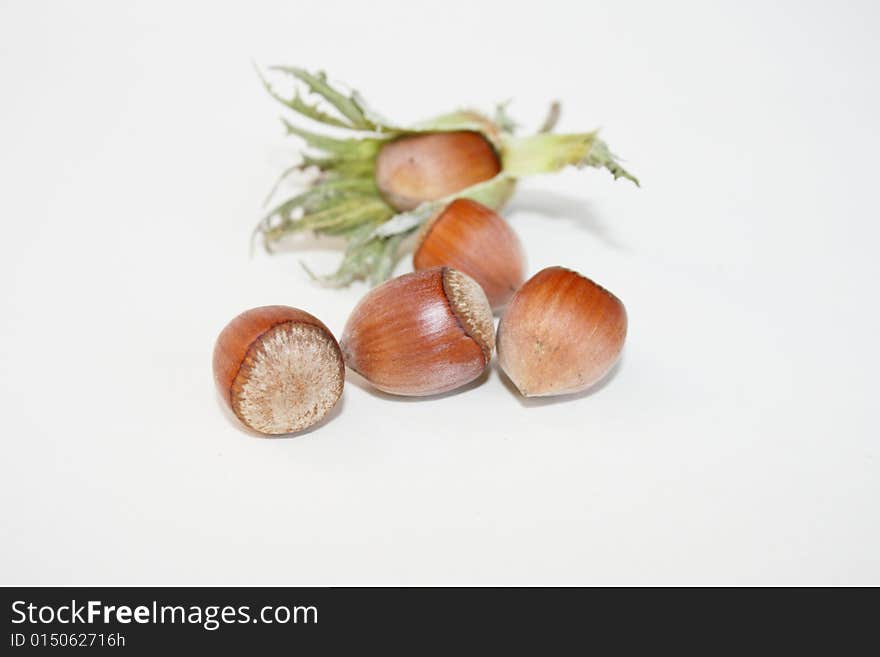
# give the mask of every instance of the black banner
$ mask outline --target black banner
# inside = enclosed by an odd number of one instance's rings
[[[837,654],[847,645],[858,645],[876,620],[876,604],[862,604],[855,591],[729,589],[725,590],[601,589],[223,588],[7,588],[3,590],[5,629],[3,655],[49,654],[64,650],[98,650],[103,653],[154,654],[158,651],[249,651],[274,648],[320,654],[391,650],[415,655],[441,648],[467,654],[479,649],[494,652],[507,646],[542,654],[558,654],[604,647],[616,652],[648,648],[699,648],[712,654],[719,648],[789,648],[804,641],[814,649],[823,646]]]

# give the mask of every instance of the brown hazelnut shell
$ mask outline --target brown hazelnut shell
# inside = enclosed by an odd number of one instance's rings
[[[490,307],[483,291],[473,279],[451,268],[437,267],[392,279],[368,292],[353,311],[343,331],[341,347],[346,364],[380,390],[397,395],[420,396],[444,393],[460,387],[478,378],[489,363],[494,345],[494,328]]]
[[[447,205],[426,223],[414,252],[413,261],[414,269],[421,270],[437,266],[450,266],[470,276],[481,285],[494,312],[504,308],[525,279],[525,258],[519,239],[506,221],[488,207],[469,199],[456,199]]]
[[[525,283],[515,294],[499,324],[497,349],[500,367],[524,396],[544,396],[577,393],[594,385],[610,371],[620,356],[627,332],[627,315],[623,303],[614,295],[591,280],[571,270],[560,267],[550,267],[539,272]]]
[[[501,162],[493,147],[480,133],[468,131],[456,131],[409,135],[396,139],[383,146],[377,157],[375,168],[375,179],[378,188],[388,203],[398,211],[405,211],[413,209],[423,202],[437,200],[476,184],[494,178],[501,171]]]
[[[305,311],[285,306],[266,306],[247,310],[228,323],[217,338],[213,356],[213,369],[216,386],[222,399],[245,426],[259,433],[273,435],[302,431],[320,421],[338,401],[344,387],[344,364],[337,341],[327,327],[319,320]]]

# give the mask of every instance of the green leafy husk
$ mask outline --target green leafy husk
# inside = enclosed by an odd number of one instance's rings
[[[270,194],[270,200],[283,180],[297,171],[313,172],[313,179],[301,193],[274,206],[258,224],[253,235],[259,237],[268,252],[287,235],[308,231],[322,235],[343,236],[347,245],[338,271],[328,275],[316,275],[306,268],[312,279],[329,286],[345,286],[356,280],[368,279],[374,285],[388,278],[399,258],[401,244],[438,209],[456,197],[472,198],[494,209],[500,209],[513,192],[517,178],[531,174],[555,172],[567,166],[606,168],[616,178],[626,178],[638,185],[638,180],[624,169],[595,132],[560,135],[551,133],[560,112],[555,102],[542,129],[535,135],[520,137],[513,134],[517,126],[506,112],[506,103],[498,106],[493,121],[473,110],[461,110],[405,127],[392,123],[369,108],[357,91],[344,91],[331,84],[323,72],[312,73],[296,67],[274,67],[269,70],[293,78],[298,86],[292,97],[281,96],[258,70],[267,92],[296,115],[350,136],[338,137],[309,130],[282,118],[286,131],[304,142],[299,162],[284,171]],[[495,178],[462,190],[446,198],[424,203],[410,212],[398,212],[384,200],[374,181],[375,162],[384,143],[410,134],[462,130],[479,132],[492,144],[501,159],[502,170]]]

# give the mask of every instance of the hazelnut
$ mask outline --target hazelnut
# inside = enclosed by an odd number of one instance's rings
[[[301,431],[320,421],[336,403],[342,393],[344,382],[344,364],[337,341],[324,324],[307,312],[286,306],[266,306],[245,311],[230,322],[222,331],[216,341],[213,359],[214,378],[220,395],[244,425],[260,433],[274,435]]]
[[[345,363],[380,390],[396,395],[419,396],[437,394],[453,390],[478,378],[488,365],[494,345],[494,330],[492,314],[484,292],[474,280],[459,271],[446,267],[438,267],[395,278],[371,290],[354,309],[344,329],[341,345]]]
[[[573,271],[560,267],[550,267],[539,272],[525,283],[515,294],[499,324],[498,337],[498,357],[501,368],[524,396],[543,396],[567,394],[585,390],[596,383],[611,370],[622,350],[627,332],[627,315],[623,304],[618,298],[591,280]]]
[[[375,172],[376,184],[386,201],[399,212],[413,209],[423,202],[437,200],[476,184],[494,178],[501,170],[501,164],[498,156],[490,143],[479,132],[455,131],[407,135],[390,142],[383,146],[376,159]]]
[[[463,198],[454,200],[427,222],[422,232],[413,257],[413,269],[420,270],[442,265],[450,266],[472,277],[483,289],[493,310],[503,309],[524,280],[525,258],[518,238],[506,221],[491,209],[475,201]]]

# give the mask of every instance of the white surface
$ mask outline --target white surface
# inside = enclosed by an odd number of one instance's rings
[[[880,466],[877,443],[878,267],[878,9],[875,3],[577,3],[568,1],[520,7],[507,3],[288,2],[201,7],[179,3],[3,3],[0,7],[0,218],[3,453],[0,583],[198,583],[317,584],[880,583]],[[605,138],[644,181],[640,190],[596,170],[528,180],[506,213],[527,247],[531,272],[555,263],[577,268],[618,293],[630,311],[630,335],[622,366],[612,381],[590,396],[553,403],[523,403],[493,371],[483,386],[427,402],[385,398],[349,381],[338,416],[318,431],[290,440],[258,440],[238,430],[218,408],[209,368],[214,337],[227,320],[247,307],[272,303],[296,305],[319,315],[337,334],[364,287],[328,292],[309,284],[297,260],[327,272],[339,255],[330,249],[248,258],[247,241],[264,195],[295,149],[276,119],[283,112],[260,89],[250,61],[320,67],[357,88],[382,113],[407,122],[467,104],[488,108],[503,98],[527,129],[537,125],[550,98],[564,100],[562,131],[603,128]]]

